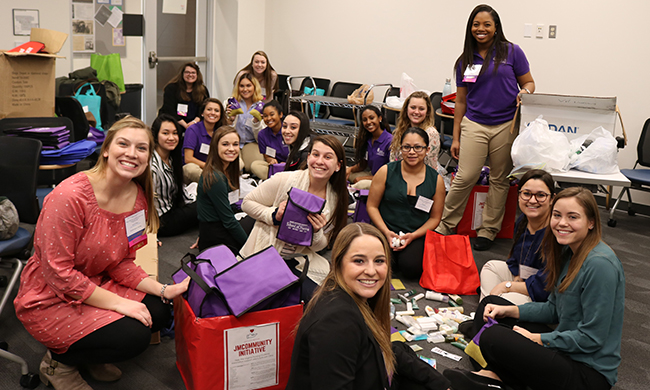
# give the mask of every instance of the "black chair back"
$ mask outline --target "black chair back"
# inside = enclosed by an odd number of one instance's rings
[[[389,124],[396,125],[397,120],[399,113],[393,110],[383,109],[385,117]],[[400,87],[390,87],[386,92],[384,97],[383,102],[386,103],[386,99],[390,96],[394,96],[399,97],[400,95]]]
[[[434,112],[438,109],[442,108],[441,107],[442,97],[442,92],[435,92],[430,95],[430,98]],[[438,115],[434,115],[435,118],[434,125],[439,132],[441,129],[441,119]]]
[[[339,81],[333,85],[329,96],[336,97],[347,98],[347,96],[352,94],[354,91],[363,85],[358,83],[343,82]],[[329,110],[331,116],[353,120],[355,119],[352,109],[335,107],[330,107]]]
[[[637,162],[641,165],[646,167],[650,167],[650,118],[645,121],[639,140],[637,147]]]
[[[36,194],[37,180],[40,153],[42,145],[40,140],[18,137],[0,136],[0,195],[5,196],[13,203],[18,212],[20,221],[26,223],[33,224],[37,222],[40,211]]]
[[[72,121],[74,128],[74,138],[71,137],[71,142],[75,142],[87,138],[89,130],[89,124],[87,118],[79,101],[72,97],[56,97],[55,104],[55,111],[58,116],[68,118]]]

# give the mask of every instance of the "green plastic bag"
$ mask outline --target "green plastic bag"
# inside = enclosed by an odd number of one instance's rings
[[[108,55],[92,54],[91,57],[91,67],[97,71],[97,77],[99,81],[109,80],[116,84],[119,88],[120,92],[125,92],[125,88],[123,72],[119,53],[113,53]]]

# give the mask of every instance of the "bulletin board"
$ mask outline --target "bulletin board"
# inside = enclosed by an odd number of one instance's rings
[[[119,53],[121,57],[126,57],[126,45],[122,27],[123,4],[123,0],[72,0],[72,43],[74,53],[95,53],[106,55],[113,53]]]

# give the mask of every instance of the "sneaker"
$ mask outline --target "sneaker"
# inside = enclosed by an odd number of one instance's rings
[[[494,241],[489,239],[485,237],[477,237],[473,245],[472,244],[472,248],[478,251],[482,251],[489,250],[492,246],[494,243]]]

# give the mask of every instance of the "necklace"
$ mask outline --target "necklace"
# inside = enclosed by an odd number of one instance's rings
[[[521,248],[519,264],[526,264],[526,260],[528,259],[529,254],[532,247],[533,242],[531,242],[531,244],[528,249],[524,258],[523,256],[523,252],[526,240],[526,236],[528,233],[528,228],[526,227]]]

